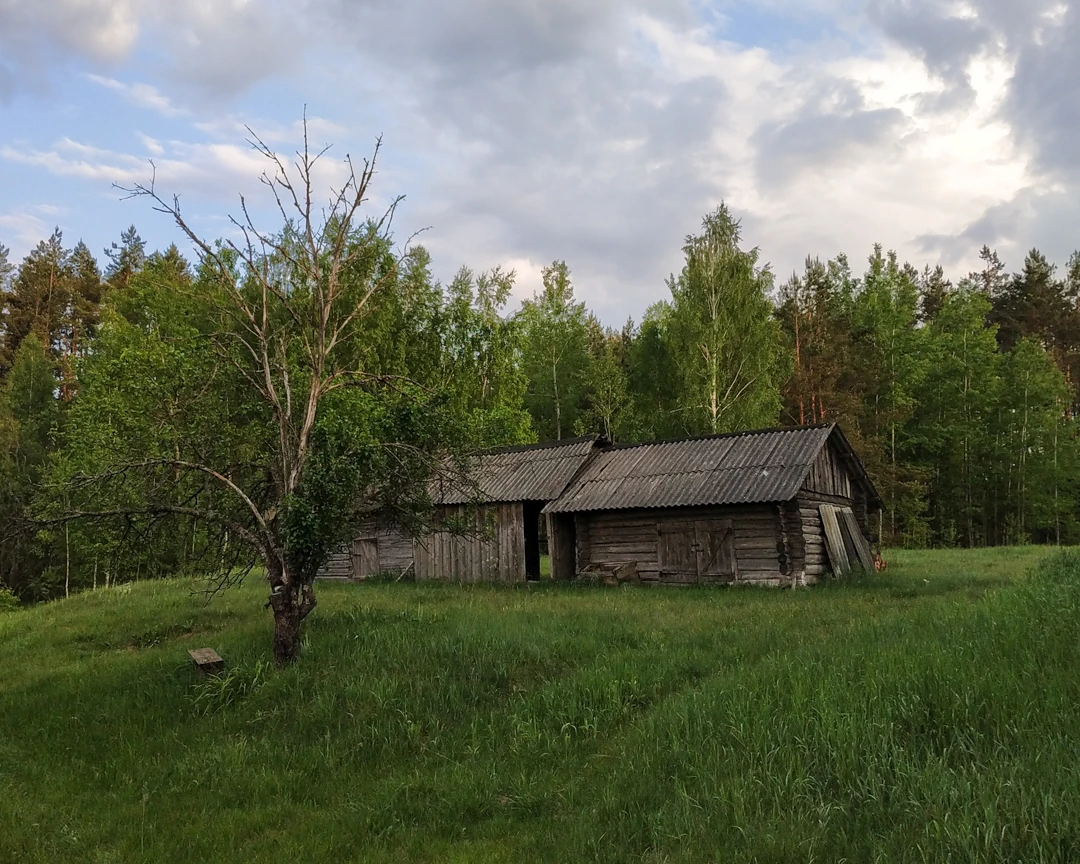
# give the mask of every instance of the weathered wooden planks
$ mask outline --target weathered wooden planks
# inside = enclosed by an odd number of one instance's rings
[[[859,563],[867,573],[874,573],[874,564],[870,547],[851,508],[842,508],[839,512],[849,533],[854,546]]]
[[[837,509],[834,505],[822,504],[819,509],[825,534],[827,552],[834,572],[838,575],[845,575],[851,568],[837,516]]]
[[[435,532],[415,541],[416,578],[421,581],[434,580],[473,582],[519,582],[525,580],[525,556],[522,506],[519,502],[469,508],[464,505],[447,505],[443,515],[467,520],[467,533]]]

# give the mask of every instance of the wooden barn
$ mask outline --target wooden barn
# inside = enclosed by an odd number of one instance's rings
[[[872,516],[880,507],[880,499],[850,444],[836,424],[750,432],[609,448],[597,452],[563,494],[546,506],[553,579],[570,579],[591,573],[610,579],[678,584],[743,582],[776,585],[811,584],[830,571],[845,572],[853,563],[871,569]]]
[[[593,436],[556,442],[491,450],[478,454],[466,468],[467,482],[433,485],[432,492],[436,506],[432,524],[448,527],[414,539],[390,522],[373,515],[359,523],[353,543],[335,553],[319,572],[321,578],[363,579],[378,574],[399,574],[412,570],[417,580],[520,582],[540,579],[542,508],[562,493],[604,441]]]
[[[540,579],[541,554],[541,512],[545,505],[557,498],[583,469],[604,442],[591,436],[582,438],[495,450],[478,455],[468,471],[470,483],[439,488],[434,496],[437,504],[436,524],[457,523],[456,529],[431,533],[414,541],[415,573],[418,580],[488,581],[510,583]]]

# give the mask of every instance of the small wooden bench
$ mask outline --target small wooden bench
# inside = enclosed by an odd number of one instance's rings
[[[224,665],[224,660],[212,648],[203,648],[199,649],[190,650],[189,654],[199,673],[203,675],[216,675],[223,671]]]

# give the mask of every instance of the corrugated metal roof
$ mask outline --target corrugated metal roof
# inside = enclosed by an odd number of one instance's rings
[[[588,459],[598,441],[596,435],[564,441],[504,449],[480,454],[467,466],[468,482],[453,482],[444,484],[433,492],[435,500],[442,504],[487,503],[522,501],[551,501],[559,496]]]
[[[618,447],[600,452],[564,493],[545,508],[546,512],[574,512],[598,510],[759,503],[786,501],[795,497],[818,453],[837,427],[833,425],[739,433],[703,438]]]

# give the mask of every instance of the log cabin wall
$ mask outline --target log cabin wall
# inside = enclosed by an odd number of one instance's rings
[[[822,450],[813,464],[798,496],[797,501],[805,547],[805,575],[807,584],[814,584],[832,572],[826,549],[824,531],[819,506],[824,503],[851,508],[865,537],[872,543],[877,539],[871,521],[866,493],[862,485],[852,476],[852,472],[830,444]]]
[[[781,559],[801,556],[801,545],[794,539],[789,545],[784,540],[781,513],[783,505],[761,504],[720,507],[669,508],[650,510],[604,511],[574,514],[574,530],[577,540],[576,561],[578,574],[591,569],[612,569],[631,562],[636,565],[638,578],[647,583],[743,582],[775,585],[790,584],[792,563]],[[665,569],[662,559],[665,555],[671,559],[685,558],[684,564]],[[726,572],[727,541],[731,544],[734,565]],[[692,563],[699,562],[695,573]],[[730,541],[724,538],[730,530]]]
[[[400,573],[410,568],[414,562],[413,539],[402,531],[379,520],[376,525],[374,536],[377,543],[379,573]]]
[[[448,505],[440,509],[442,517],[468,521],[468,532],[461,534],[438,531],[417,539],[414,544],[415,573],[418,581],[438,580],[464,582],[524,582],[526,578],[523,507],[520,502],[479,506],[471,509],[464,505]]]
[[[332,554],[319,570],[317,574],[318,578],[345,579],[353,578],[350,547],[346,546],[340,548]]]
[[[843,499],[826,502],[816,501],[820,496],[804,496],[799,496],[798,505],[805,550],[804,555],[805,584],[815,584],[831,572],[825,545],[823,524],[818,507],[820,503],[837,503],[842,505]]]

